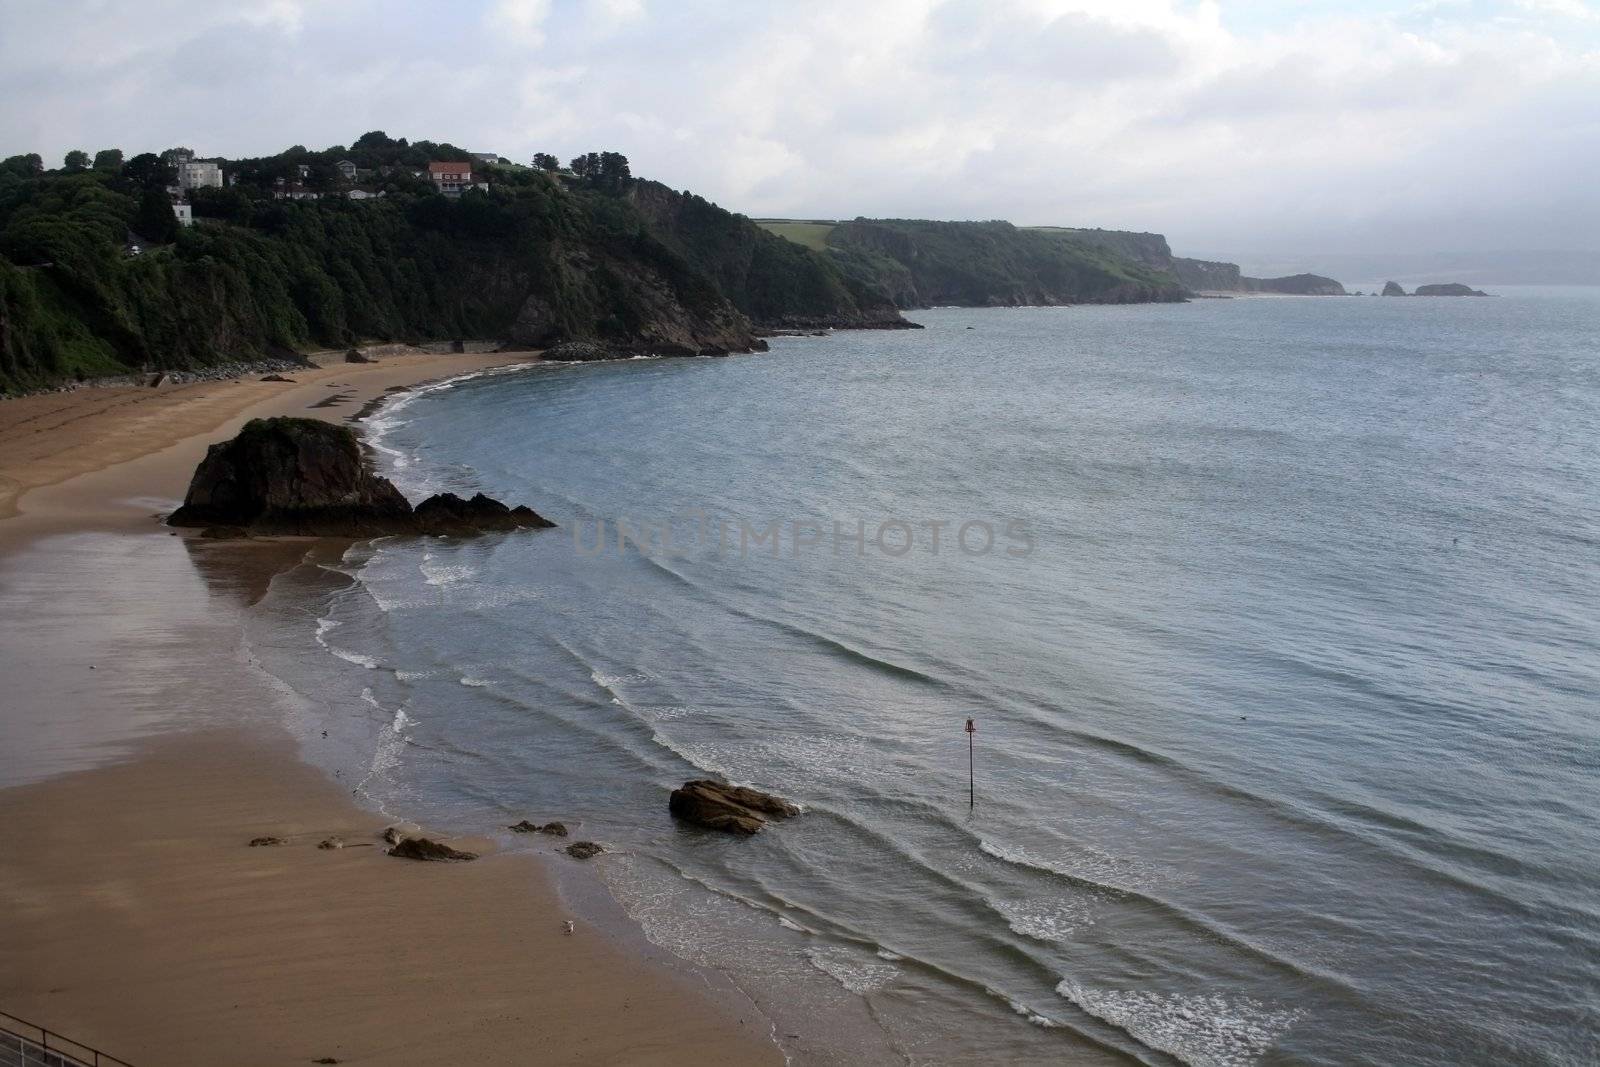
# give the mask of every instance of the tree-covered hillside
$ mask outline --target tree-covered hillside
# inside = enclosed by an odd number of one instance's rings
[[[857,219],[837,225],[827,234],[826,243],[848,275],[891,292],[901,307],[954,304],[968,306],[1173,301],[1184,299],[1184,289],[1169,273],[1149,268],[1108,249],[1077,240],[1070,232],[1022,229],[1005,222],[942,222],[922,220]]]
[[[466,161],[471,155],[448,145],[393,140],[378,132],[315,154],[297,146],[275,157],[219,162],[237,184],[188,192],[197,225],[179,230],[167,194],[179,149],[133,156],[103,151],[88,168],[76,154],[60,170],[46,171],[37,156],[14,156],[0,164],[0,390],[136,369],[183,369],[370,340],[505,339],[532,345],[567,339],[599,340],[617,348],[689,354],[746,349],[755,343],[753,324],[785,325],[793,318],[842,324],[863,320],[871,298],[815,253],[744,240],[753,225],[697,198],[682,197],[678,211],[662,212],[635,197],[625,157],[609,152],[579,157],[572,171],[473,163],[491,187],[448,199],[414,171],[429,161]],[[354,179],[338,168],[344,160],[357,166]]]

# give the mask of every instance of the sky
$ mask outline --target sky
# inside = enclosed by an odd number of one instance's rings
[[[1600,0],[1421,0],[1415,3],[1128,0],[455,0],[448,3],[363,0],[0,0],[0,156],[37,150],[54,166],[68,149],[144,151],[184,144],[204,155],[242,156],[346,144],[370,129],[528,160],[533,152],[622,151],[635,171],[756,217],[989,219],[1165,232],[1179,254],[1600,248]]]

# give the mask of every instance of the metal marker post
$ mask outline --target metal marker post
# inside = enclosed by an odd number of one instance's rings
[[[975,731],[975,720],[969,717],[966,721],[965,729],[969,739],[969,811],[975,810],[975,780],[973,758],[973,746]]]

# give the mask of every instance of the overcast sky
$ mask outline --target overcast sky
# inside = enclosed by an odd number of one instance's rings
[[[297,143],[316,148],[349,143],[369,128],[527,159],[533,151],[622,150],[635,171],[749,214],[800,217],[907,216],[1160,230],[1180,253],[1600,248],[1600,4],[1583,0],[1480,0],[1188,3],[1159,0],[597,0],[457,0],[408,4],[370,0],[0,0],[0,155],[37,150],[56,166],[66,149],[120,147],[129,153],[184,144],[204,154],[263,155]]]

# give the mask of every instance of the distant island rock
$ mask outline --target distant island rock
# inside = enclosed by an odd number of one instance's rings
[[[1386,282],[1382,291],[1382,296],[1402,297],[1408,295],[1404,289],[1397,283],[1391,280]]]
[[[1486,297],[1490,295],[1483,291],[1473,289],[1466,285],[1459,283],[1445,283],[1441,284],[1431,284],[1418,286],[1413,295],[1420,296],[1467,296]]]
[[[282,417],[251,420],[234,439],[211,446],[194,473],[183,505],[167,519],[172,527],[234,527],[246,534],[369,537],[403,534],[467,535],[490,531],[548,528],[555,525],[523,505],[513,508],[480,493],[467,500],[450,493],[436,494],[414,508],[391,482],[373,472],[354,433],[349,428],[309,419]]]
[[[1265,279],[1243,278],[1248,291],[1292,295],[1335,296],[1348,295],[1342,284],[1335,279],[1308,273],[1303,273],[1284,277]]]

